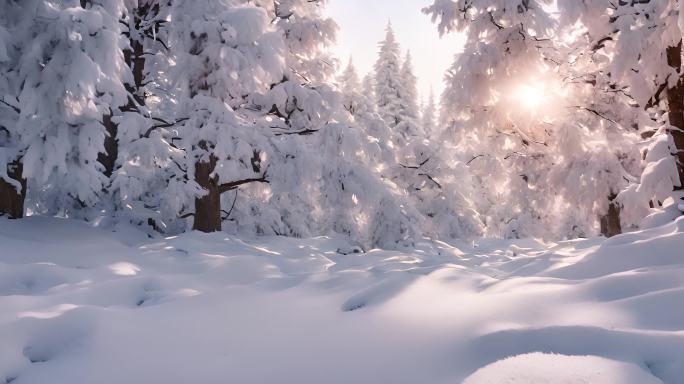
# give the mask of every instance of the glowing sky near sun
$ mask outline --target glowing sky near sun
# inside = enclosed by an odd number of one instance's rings
[[[335,19],[340,28],[338,35],[338,44],[333,50],[345,66],[351,54],[361,77],[371,70],[376,59],[378,42],[384,39],[387,22],[391,19],[394,30],[404,52],[409,49],[413,56],[414,70],[419,79],[419,92],[427,98],[431,85],[434,89],[438,97],[443,88],[442,80],[445,71],[451,64],[456,53],[461,51],[463,43],[461,36],[450,35],[440,38],[436,28],[428,16],[421,13],[421,9],[427,5],[431,4],[432,0],[329,0],[326,13]]]

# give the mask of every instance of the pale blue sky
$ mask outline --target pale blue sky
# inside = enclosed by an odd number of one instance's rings
[[[419,92],[427,97],[430,87],[434,88],[437,97],[443,89],[442,79],[445,71],[453,61],[454,54],[460,51],[462,46],[461,37],[454,35],[448,35],[440,39],[437,29],[428,16],[421,13],[423,7],[430,4],[433,0],[330,0],[327,7],[327,14],[335,19],[340,28],[338,35],[338,46],[333,50],[346,66],[346,62],[351,54],[361,77],[371,70],[376,59],[378,42],[384,39],[387,22],[390,18],[403,52],[409,49],[412,53],[415,72],[419,79]]]

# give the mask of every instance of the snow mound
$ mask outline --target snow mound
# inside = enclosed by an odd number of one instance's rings
[[[151,239],[137,235],[134,228],[103,229],[72,220],[36,218],[14,221],[0,220],[0,384],[39,384],[54,382],[77,384],[211,383],[360,383],[431,384],[476,383],[651,383],[680,384],[684,373],[684,225],[684,220],[607,240],[600,238],[546,244],[535,240],[506,241],[481,239],[469,244],[423,240],[410,250],[359,250],[341,238],[296,239],[280,237],[238,238],[222,234],[189,233],[176,237]]]
[[[679,266],[684,265],[684,254],[681,250],[681,246],[684,242],[684,215],[675,221],[662,226],[637,232],[624,234],[607,240],[594,252],[588,254],[585,258],[578,262],[550,273],[551,276],[572,279],[581,279],[594,278],[610,274],[644,268]]]
[[[661,381],[634,364],[616,361],[594,356],[572,356],[535,353],[512,357],[498,361],[479,370],[464,381],[464,384],[601,384],[663,384]]]

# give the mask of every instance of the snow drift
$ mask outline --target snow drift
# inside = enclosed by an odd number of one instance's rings
[[[502,241],[484,240],[465,245],[425,241],[405,251],[361,250],[340,239],[322,237],[303,240],[276,237],[241,239],[219,234],[192,233],[165,239],[150,239],[128,226],[109,231],[70,220],[32,218],[21,221],[0,220],[0,382],[19,384],[62,383],[274,383],[459,383],[678,383],[684,374],[684,218],[658,228],[605,240],[595,239],[547,244],[532,240]]]

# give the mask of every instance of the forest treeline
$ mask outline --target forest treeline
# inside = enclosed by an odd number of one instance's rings
[[[680,215],[684,174],[684,78],[682,72],[683,13],[678,0],[607,1],[545,0],[436,0],[423,11],[442,33],[463,33],[467,43],[445,75],[445,90],[437,102],[433,95],[418,95],[410,53],[403,52],[389,24],[372,72],[360,77],[351,61],[338,72],[338,60],[330,54],[338,26],[324,14],[325,0],[4,0],[0,5],[0,214],[15,218],[31,215],[71,217],[109,225],[131,223],[150,233],[174,234],[189,230],[305,237],[341,233],[365,247],[408,245],[420,238],[527,237],[561,239],[634,230],[650,219]]]

